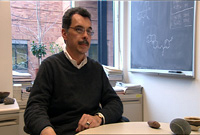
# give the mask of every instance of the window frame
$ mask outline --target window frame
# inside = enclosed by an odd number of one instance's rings
[[[107,42],[107,1],[98,1],[98,60],[101,64],[106,65],[108,64],[108,58],[107,58],[108,56],[107,51],[108,53]]]

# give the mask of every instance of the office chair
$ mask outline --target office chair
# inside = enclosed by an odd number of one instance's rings
[[[123,116],[122,115],[121,120],[120,118],[118,122],[130,122],[130,121],[127,117]],[[24,132],[28,134],[30,134],[30,133],[29,129],[25,126],[24,127]]]
[[[120,120],[117,122],[130,122],[130,121],[127,117],[123,116],[122,116]]]

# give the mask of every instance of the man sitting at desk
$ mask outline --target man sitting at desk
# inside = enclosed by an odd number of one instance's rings
[[[91,14],[85,9],[78,7],[69,9],[64,15],[62,21],[62,35],[66,44],[66,49],[62,52],[51,56],[44,60],[41,65],[33,85],[27,105],[24,116],[26,126],[30,131],[32,135],[71,135],[86,129],[96,127],[102,124],[117,122],[121,118],[123,111],[122,102],[111,86],[101,64],[87,57],[86,54],[90,47],[91,38],[94,32],[93,33],[91,22]],[[101,104],[102,108],[98,105]]]

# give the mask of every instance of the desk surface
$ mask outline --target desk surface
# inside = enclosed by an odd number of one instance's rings
[[[77,135],[90,134],[123,134],[163,134],[170,134],[172,135],[173,133],[170,128],[169,125],[169,123],[160,123],[160,125],[161,125],[159,129],[150,128],[147,123],[148,122],[124,122],[120,123],[110,124],[100,126],[95,128],[91,128],[83,131],[77,134]],[[191,134],[200,134],[200,131],[192,131]]]
[[[15,100],[14,104],[4,105],[6,104],[2,103],[0,105],[0,114],[5,114],[10,113],[19,112],[19,107],[17,102],[16,99]]]

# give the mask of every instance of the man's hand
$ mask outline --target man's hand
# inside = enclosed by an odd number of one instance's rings
[[[47,127],[43,129],[40,135],[56,135],[56,134],[53,128],[51,127]]]
[[[100,125],[102,121],[103,120],[96,115],[94,116],[86,114],[83,114],[80,120],[79,121],[78,126],[76,130],[76,132],[78,132],[82,131],[86,129],[100,126]]]

